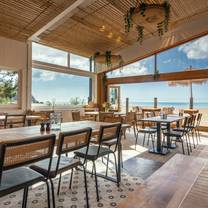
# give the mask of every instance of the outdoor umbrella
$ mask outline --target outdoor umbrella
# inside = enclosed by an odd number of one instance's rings
[[[207,80],[205,79],[194,79],[192,80],[183,80],[175,81],[171,81],[167,84],[170,86],[189,86],[190,88],[190,109],[193,109],[193,84],[197,84],[202,85],[202,84],[207,82]],[[185,71],[197,70],[198,69],[193,69],[190,65],[190,68],[185,69]]]

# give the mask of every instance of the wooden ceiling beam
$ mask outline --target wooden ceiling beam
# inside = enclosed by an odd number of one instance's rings
[[[201,79],[208,79],[208,69],[204,69],[202,70],[185,71],[179,72],[165,73],[161,73],[157,79],[155,79],[153,75],[132,76],[128,77],[123,77],[109,78],[105,81],[107,85],[122,84],[140,83],[151,82],[170,81],[180,80],[184,80]]]
[[[60,21],[67,16],[68,17],[69,17],[71,13],[72,16],[74,10],[82,4],[88,5],[87,4],[87,2],[91,3],[94,1],[92,0],[77,0],[67,8],[53,19],[37,31],[32,35],[30,36],[28,40],[36,40],[36,41],[38,40],[38,36],[40,35],[55,25]]]

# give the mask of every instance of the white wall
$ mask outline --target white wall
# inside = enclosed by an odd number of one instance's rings
[[[26,105],[26,80],[27,60],[27,44],[25,43],[2,37],[0,37],[0,68],[11,69],[21,70],[22,74],[22,81],[21,85],[22,89],[21,102],[21,109],[19,110],[25,109]],[[1,112],[6,111],[8,110],[6,109],[0,109]],[[14,109],[12,110],[16,110],[18,109]]]

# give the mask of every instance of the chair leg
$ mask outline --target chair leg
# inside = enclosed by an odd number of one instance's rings
[[[58,196],[60,194],[60,190],[61,182],[62,174],[60,174],[58,185],[57,194]]]
[[[135,145],[135,149],[136,151],[136,147],[138,139],[139,133],[137,131],[136,138]]]
[[[196,139],[197,145],[199,145],[199,140],[196,128],[194,128],[194,132]]]
[[[185,135],[187,147],[188,155],[190,155],[189,146],[188,142],[187,135]]]
[[[184,145],[183,140],[181,141],[183,154],[185,155]]]
[[[192,147],[190,137],[188,132],[187,137],[188,135],[188,141],[190,149],[190,152],[192,152]]]
[[[22,208],[26,208],[27,204],[28,191],[28,187],[25,187],[24,190],[23,195]]]
[[[133,126],[134,133],[135,139],[136,137],[136,129],[134,124]]]
[[[87,180],[86,171],[84,166],[83,168],[84,174],[84,178],[85,188],[86,200],[87,206],[85,207],[89,208],[89,202],[88,193]]]
[[[146,137],[146,133],[144,133],[143,141],[143,145],[144,147]]]
[[[155,141],[153,135],[151,134],[152,143],[153,149],[153,151],[155,151],[155,147],[154,143]]]
[[[96,192],[97,200],[99,203],[99,196],[98,183],[97,179],[96,168],[95,161],[93,161],[94,172],[95,178]]]
[[[108,175],[108,171],[109,159],[109,155],[108,153],[107,159],[106,172],[106,177]]]
[[[47,194],[48,208],[52,207],[50,205],[50,189],[49,184],[47,179],[46,181],[47,190]]]
[[[69,189],[71,189],[73,177],[73,169],[72,167],[71,173],[69,186]]]
[[[149,146],[150,134],[151,133],[148,133],[147,146]]]
[[[201,139],[199,130],[197,129],[199,140],[201,143]]]
[[[57,207],[55,205],[55,198],[54,189],[54,185],[52,179],[49,179],[49,180],[51,184],[52,198],[53,208]]]
[[[194,148],[195,150],[196,146],[194,136],[194,130],[193,128],[191,132],[192,136],[192,137]],[[197,140],[197,139],[196,138],[196,140]]]
[[[115,164],[115,168],[117,180],[117,185],[119,188],[120,185],[118,179],[118,173],[117,162],[115,153],[113,153],[114,157]]]

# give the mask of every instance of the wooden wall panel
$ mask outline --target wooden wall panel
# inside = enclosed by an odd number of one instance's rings
[[[156,79],[155,80],[153,75],[131,76],[132,77],[124,77],[110,78],[106,80],[106,84],[108,85],[119,84],[124,84],[137,83],[152,82],[169,81],[178,80],[182,80],[201,79],[208,79],[208,69],[206,69],[202,70],[188,71],[178,72],[166,73],[160,74],[160,76]]]

